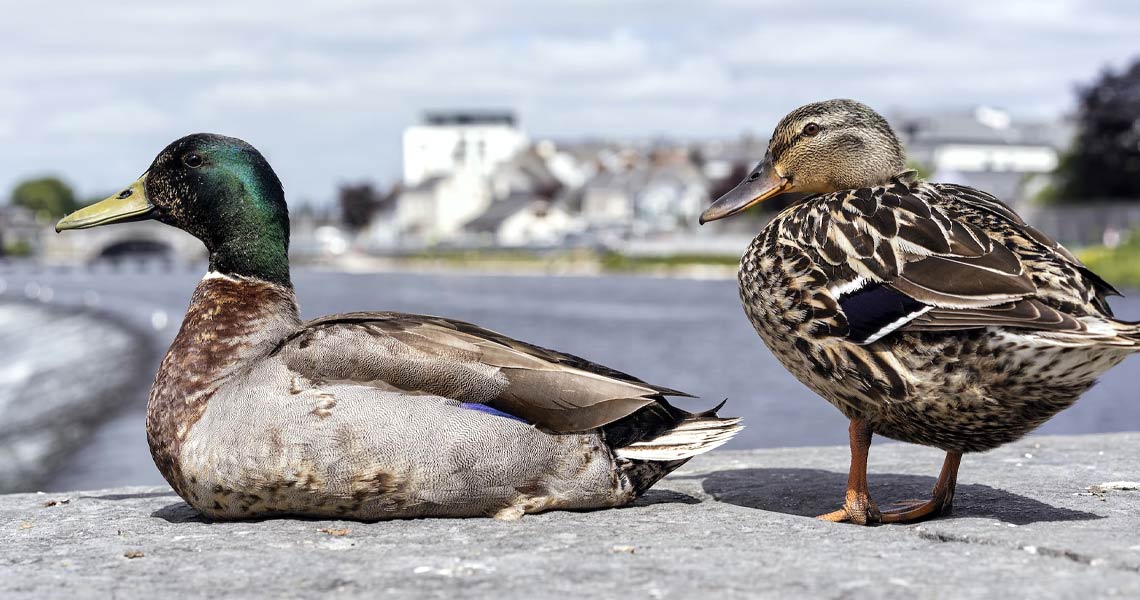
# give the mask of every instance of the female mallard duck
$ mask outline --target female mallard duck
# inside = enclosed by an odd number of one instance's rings
[[[146,434],[156,466],[178,494],[202,513],[215,518],[245,518],[287,514],[372,520],[401,517],[490,515],[505,519],[550,509],[585,509],[625,505],[691,457],[723,444],[739,429],[738,420],[685,412],[668,404],[663,396],[683,394],[573,356],[527,344],[470,324],[438,317],[386,312],[340,314],[301,323],[291,282],[287,254],[289,222],[281,184],[262,154],[242,140],[200,133],[177,140],[160,153],[145,174],[123,192],[60,220],[57,231],[149,218],[183,229],[203,241],[209,252],[210,270],[195,290],[182,326],[158,371],[148,403]]]
[[[796,108],[777,125],[763,160],[746,179],[702,213],[701,223],[732,216],[761,201],[785,193],[811,193],[777,215],[755,239],[743,257],[738,277],[744,310],[760,336],[787,370],[849,417],[852,458],[844,508],[820,517],[829,520],[904,522],[936,515],[950,508],[961,454],[987,450],[1019,438],[1074,402],[1104,372],[1140,348],[1140,327],[1113,319],[1105,297],[1117,292],[1061,246],[1027,223],[992,195],[966,187],[925,182],[907,171],[900,142],[880,114],[851,100],[831,100]],[[867,494],[866,463],[872,433],[943,449],[948,453],[930,501],[880,513]]]

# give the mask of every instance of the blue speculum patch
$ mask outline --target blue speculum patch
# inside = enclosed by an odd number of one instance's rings
[[[928,306],[885,285],[873,284],[853,292],[849,296],[841,297],[838,301],[849,323],[849,339],[856,343],[861,343],[879,334],[883,328],[895,324],[901,319],[918,314]]]
[[[484,404],[476,403],[461,403],[460,406],[466,409],[477,411],[526,423],[525,420],[514,415],[500,411]]]

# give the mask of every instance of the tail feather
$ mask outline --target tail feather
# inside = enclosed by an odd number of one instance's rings
[[[715,410],[686,417],[674,427],[651,439],[643,440],[615,449],[615,453],[619,458],[644,461],[675,461],[688,459],[716,448],[727,442],[743,428],[740,418],[716,418]]]
[[[1140,323],[1136,322],[1123,322],[1124,328],[1122,336],[1140,345]]]

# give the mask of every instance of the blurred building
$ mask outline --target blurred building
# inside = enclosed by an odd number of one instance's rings
[[[690,152],[685,147],[668,147],[633,156],[626,151],[622,160],[603,167],[583,185],[580,200],[581,217],[596,231],[623,230],[626,238],[694,229],[699,214],[710,201],[710,181],[692,160]]]
[[[736,175],[735,161],[754,163],[754,143],[721,145],[708,152],[721,162],[711,165],[698,159],[702,153],[691,144],[662,141],[579,141],[562,145],[546,139],[530,145],[509,114],[446,113],[429,115],[425,124],[409,128],[405,136],[405,184],[396,199],[394,214],[379,215],[368,229],[366,247],[408,249],[442,244],[457,247],[538,247],[584,245],[616,246],[634,239],[694,234],[699,213],[709,203],[713,180],[706,171],[714,171],[718,180]]]
[[[426,113],[421,124],[407,128],[403,135],[403,150],[404,184],[409,187],[416,186],[432,177],[445,176],[462,171],[488,178],[498,165],[508,160],[527,144],[526,134],[517,126],[514,114],[508,111],[440,111]]]
[[[323,207],[306,203],[290,213],[290,238],[289,251],[291,258],[312,261],[342,255],[349,251],[352,241],[351,235],[343,227],[339,215],[329,207]]]
[[[431,245],[452,240],[460,233],[463,225],[484,212],[491,203],[490,183],[487,177],[471,170],[461,169],[450,173],[434,175],[422,180],[417,185],[405,187],[396,200],[395,225],[405,245]]]
[[[50,230],[49,221],[37,218],[34,212],[22,206],[8,204],[0,206],[0,257],[7,254],[24,255],[40,254],[42,247],[42,239],[46,232]]]
[[[499,169],[527,146],[526,134],[517,126],[514,114],[507,111],[441,111],[425,113],[423,123],[405,129],[403,140],[403,156],[404,168],[403,189],[396,198],[392,226],[400,245],[410,247],[452,242],[462,234],[462,226],[487,210],[493,198],[492,178]],[[374,233],[384,227],[376,225],[369,229]]]
[[[998,109],[982,106],[973,110],[923,115],[896,115],[891,119],[893,127],[904,141],[909,159],[931,171],[933,180],[961,184],[984,190],[1011,204],[1022,204],[1036,191],[1035,179],[1043,178],[1054,171],[1064,150],[1071,143],[1073,127],[1064,121],[1016,121],[1007,113]]]
[[[581,223],[562,206],[543,199],[539,199],[528,193],[516,192],[503,199],[495,201],[484,213],[463,226],[467,245],[480,246],[547,248],[564,245],[567,237],[581,230]]]

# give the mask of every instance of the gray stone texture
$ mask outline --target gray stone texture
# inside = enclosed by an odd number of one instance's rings
[[[1140,596],[1140,490],[1132,489],[1140,479],[1140,433],[1081,436],[1033,437],[963,461],[953,515],[915,525],[866,527],[820,522],[809,517],[838,507],[846,478],[847,450],[839,447],[716,452],[697,458],[659,484],[633,507],[585,513],[553,512],[506,523],[489,519],[358,522],[279,519],[256,522],[206,522],[167,488],[132,488],[57,494],[0,495],[0,598],[310,597],[543,598],[735,598],[760,597],[877,598],[1079,598]],[[871,448],[871,490],[879,504],[928,496],[942,459],[938,451],[909,445],[880,443]]]

